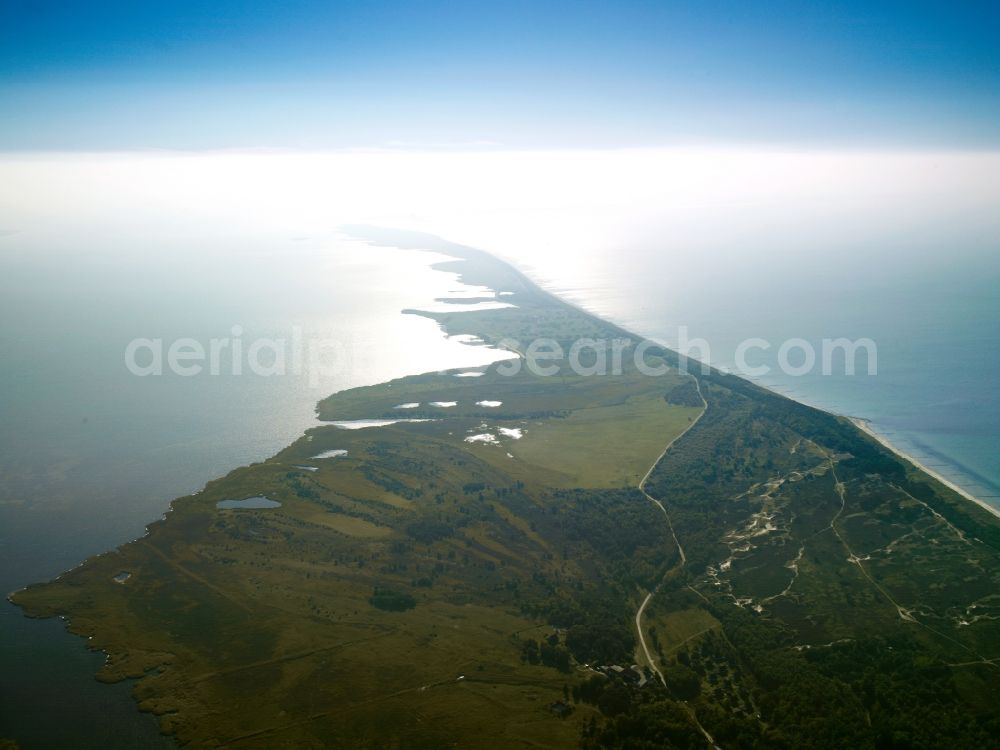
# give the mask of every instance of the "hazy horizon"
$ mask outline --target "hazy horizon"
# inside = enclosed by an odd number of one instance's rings
[[[286,327],[291,323],[279,299],[294,289],[261,287],[253,269],[262,263],[297,263],[303,249],[318,251],[337,242],[341,225],[360,224],[423,231],[497,254],[576,302],[676,347],[682,326],[692,338],[709,338],[712,363],[731,368],[737,342],[750,338],[873,338],[881,349],[882,374],[875,378],[770,378],[766,384],[833,411],[872,418],[900,430],[896,439],[913,450],[940,453],[992,496],[1000,478],[981,442],[929,436],[942,425],[959,435],[986,429],[979,422],[993,412],[972,406],[963,415],[917,393],[897,404],[899,376],[928,393],[942,377],[964,377],[969,398],[987,398],[975,330],[987,330],[996,313],[988,298],[1000,275],[995,237],[1000,236],[1000,153],[718,148],[693,149],[584,149],[448,152],[404,151],[25,154],[0,156],[0,258],[7,272],[8,301],[33,288],[36,300],[79,294],[78,283],[99,267],[101,284],[119,283],[123,300],[141,300],[141,285],[154,278],[182,300],[255,289],[255,303]],[[163,317],[188,321],[191,316],[162,304]],[[330,278],[330,294],[338,294],[338,279]]]

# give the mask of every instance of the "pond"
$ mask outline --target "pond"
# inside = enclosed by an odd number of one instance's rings
[[[262,509],[280,507],[282,503],[268,499],[264,496],[255,496],[240,500],[226,500],[216,503],[217,509]]]

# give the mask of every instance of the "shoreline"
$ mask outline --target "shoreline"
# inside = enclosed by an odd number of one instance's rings
[[[54,582],[121,547],[149,537],[149,527],[173,513],[176,500],[202,493],[207,485],[244,466],[264,462],[314,427],[330,424],[317,419],[316,406],[333,392],[415,374],[412,370],[384,378],[371,376],[376,370],[365,370],[360,381],[328,390],[303,387],[302,408],[297,408],[289,393],[279,413],[283,425],[291,414],[302,413],[303,423],[288,440],[269,438],[271,444],[232,460],[223,457],[216,468],[200,473],[192,488],[174,484],[159,489],[159,500],[148,515],[140,514],[137,528],[112,533],[72,557],[74,561],[54,569],[43,566],[51,558],[44,556],[39,565],[27,565],[3,588],[4,624],[5,640],[23,638],[27,656],[17,655],[23,661],[43,660],[46,652],[56,653],[51,670],[54,682],[58,683],[57,702],[74,701],[88,708],[89,715],[103,715],[112,727],[135,738],[143,747],[175,748],[179,745],[160,731],[159,715],[151,709],[142,707],[133,692],[135,677],[112,683],[95,677],[110,658],[110,650],[92,647],[93,642],[73,628],[83,620],[66,615],[41,615],[29,613],[14,600],[18,594],[35,585]],[[62,744],[24,709],[34,691],[25,690],[22,698],[10,701],[11,712],[17,710],[28,718],[5,723],[0,738],[11,738],[25,743]],[[424,302],[433,308],[435,297],[448,295],[465,286],[432,268],[443,259],[432,250],[420,263],[430,276],[443,279],[431,286]],[[445,365],[462,369],[486,367],[499,360],[482,361],[488,346],[470,347],[463,342],[454,343],[456,363]],[[103,726],[87,721],[79,725],[82,739],[98,743]],[[449,339],[438,325],[426,325],[428,342]],[[243,452],[242,440],[229,440],[225,419],[217,422],[231,449]],[[403,304],[391,306],[378,305],[373,308],[398,317]],[[409,305],[409,290],[422,288],[407,282],[406,295],[399,300]],[[13,682],[0,680],[0,694],[5,696]],[[17,552],[13,544],[6,549],[12,560]],[[382,280],[385,271],[381,267],[372,278]],[[23,636],[23,631],[38,634],[32,639]],[[441,366],[437,358],[431,363],[435,368]],[[50,622],[57,627],[50,629],[42,622]],[[496,349],[498,357],[506,352]],[[394,341],[389,335],[386,346]]]
[[[829,414],[847,419],[859,429],[895,455],[931,477],[946,487],[1000,519],[1000,509],[982,500],[953,480],[926,465],[918,459],[895,445],[887,438],[870,427],[871,420],[863,417],[848,416],[832,409],[814,404],[798,395],[790,395],[775,388],[739,373],[734,373],[739,377],[766,391]],[[512,262],[500,256],[499,260],[506,263],[545,294],[582,313],[612,325],[630,336],[649,339],[669,349],[670,345],[653,337],[645,336],[629,329],[609,315],[597,313],[587,308],[585,302],[567,299],[560,291],[542,282],[536,281]],[[714,365],[708,364],[713,369],[717,369]]]
[[[857,428],[903,460],[907,462],[917,469],[930,476],[948,488],[992,514],[995,518],[1000,518],[1000,510],[979,499],[956,483],[945,477],[939,472],[927,466],[910,454],[899,448],[872,428],[870,420],[857,417],[847,417]]]

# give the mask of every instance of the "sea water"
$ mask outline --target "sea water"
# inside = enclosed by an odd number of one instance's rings
[[[433,321],[399,311],[433,305],[436,298],[463,291],[454,275],[429,268],[441,256],[369,245],[344,238],[332,230],[321,236],[293,236],[215,226],[211,233],[150,235],[140,227],[123,226],[110,213],[77,232],[55,223],[22,226],[0,238],[0,565],[0,587],[5,593],[55,576],[89,557],[142,535],[146,524],[164,514],[172,498],[198,490],[209,480],[277,452],[315,423],[315,402],[337,390],[441,368],[479,366],[498,358],[495,351],[447,338]],[[173,744],[159,737],[154,718],[138,713],[127,684],[107,686],[93,680],[104,655],[87,652],[84,640],[67,634],[60,620],[35,621],[5,601],[0,608],[0,737],[16,738],[24,748],[60,746],[79,748],[150,747]],[[162,341],[164,349],[179,339],[192,339],[208,349],[213,339],[230,341],[213,375],[207,362],[197,375],[161,374],[135,375],[126,367],[125,349],[136,338]],[[260,339],[284,343],[286,374],[253,374],[246,350]],[[301,371],[294,372],[292,344],[300,338]],[[242,341],[241,369],[230,354],[235,340]],[[274,366],[273,350],[254,360]],[[309,362],[309,343],[316,342],[316,362]],[[145,350],[138,363],[150,365],[152,355]]]
[[[774,260],[729,264],[705,252],[698,261],[681,263],[670,249],[653,243],[619,244],[611,260],[580,254],[573,263],[522,262],[546,288],[641,335],[652,337],[678,349],[686,339],[693,355],[801,401],[836,413],[870,420],[872,428],[902,450],[991,505],[1000,508],[1000,396],[995,373],[1000,372],[1000,347],[995,336],[1000,327],[1000,243],[994,237],[976,240],[956,226],[952,242],[941,241],[934,251],[909,258],[876,241],[818,260],[812,252]],[[875,369],[870,374],[866,355],[859,353],[854,373],[848,373],[842,354],[831,357],[828,373],[821,367],[823,339],[870,340],[876,345]],[[792,368],[783,370],[777,354],[781,344],[798,338],[816,354],[815,367],[800,373],[806,363],[800,348],[787,359]],[[735,353],[742,342],[752,340],[770,345],[749,348],[741,363]],[[817,236],[815,247],[828,244]],[[756,257],[768,257],[765,248]]]

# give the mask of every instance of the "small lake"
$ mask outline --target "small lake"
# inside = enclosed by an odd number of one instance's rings
[[[281,507],[281,503],[270,499],[264,496],[256,496],[240,500],[226,500],[216,503],[217,509],[263,509]]]

